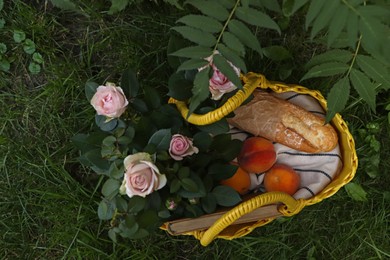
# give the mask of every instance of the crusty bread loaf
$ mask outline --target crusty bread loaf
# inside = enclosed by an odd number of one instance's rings
[[[252,100],[247,104],[236,109],[234,117],[228,119],[229,124],[257,136],[262,136],[272,141],[277,142],[297,150],[311,153],[326,152],[334,149],[338,141],[338,137],[336,132],[330,124],[324,125],[324,119],[300,107],[282,99],[276,97],[264,91],[256,91]]]

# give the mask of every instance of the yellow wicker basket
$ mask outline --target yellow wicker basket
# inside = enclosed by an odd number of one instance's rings
[[[358,162],[353,138],[345,122],[339,114],[336,114],[331,123],[335,128],[339,136],[339,141],[343,163],[343,167],[340,172],[331,183],[315,196],[308,199],[295,199],[291,196],[287,194],[279,192],[268,192],[245,200],[237,206],[228,210],[220,217],[208,228],[200,230],[193,230],[189,232],[185,232],[184,235],[191,235],[200,240],[202,245],[206,246],[216,238],[231,239],[238,238],[246,235],[256,228],[264,225],[270,222],[279,216],[291,216],[297,214],[306,206],[318,203],[334,194],[343,186],[350,182],[354,176],[357,168]],[[191,114],[186,121],[196,125],[206,125],[218,121],[239,107],[249,96],[256,88],[269,89],[275,92],[280,93],[288,91],[310,95],[318,100],[322,107],[326,109],[327,104],[325,99],[320,92],[297,85],[287,85],[282,83],[267,81],[263,75],[251,72],[241,77],[245,87],[240,90],[221,107],[204,115]],[[170,99],[169,102],[175,104],[185,119],[187,117],[188,109],[185,102]],[[243,223],[237,220],[246,215],[255,213],[260,217],[255,219],[249,218],[248,223]],[[276,214],[262,214],[261,211],[267,207],[269,212],[269,205],[274,206]],[[161,228],[173,234],[169,228],[170,223],[165,223]]]

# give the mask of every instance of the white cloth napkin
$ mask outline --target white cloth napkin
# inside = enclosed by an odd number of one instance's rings
[[[324,153],[307,153],[299,151],[293,149],[278,143],[274,143],[275,150],[277,155],[277,163],[285,164],[293,168],[301,177],[301,184],[299,190],[292,196],[296,199],[307,199],[317,194],[336,177],[342,167],[342,161],[339,144],[332,151]],[[293,92],[285,92],[280,94],[274,93],[273,95],[300,106],[311,112],[321,116],[325,116],[325,112],[315,98],[311,97],[310,95],[300,94]],[[255,192],[264,192],[263,180],[264,178],[264,173],[259,173],[255,174],[250,174],[251,180],[251,185],[250,189]],[[231,131],[233,138],[244,140],[250,135],[236,128],[232,128]]]

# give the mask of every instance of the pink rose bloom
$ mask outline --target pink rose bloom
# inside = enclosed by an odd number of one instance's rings
[[[175,134],[174,136],[173,134],[170,144],[169,153],[172,158],[178,161],[183,159],[186,156],[188,156],[199,152],[198,148],[193,146],[192,139],[189,138],[179,134]]]
[[[131,155],[127,156],[124,160],[125,171],[124,178],[120,191],[121,194],[127,194],[130,198],[136,195],[143,197],[155,191],[160,189],[166,185],[167,181],[165,174],[160,174],[159,170],[153,163],[151,158],[149,154],[145,153],[138,153]]]
[[[116,118],[121,116],[124,112],[128,104],[128,100],[126,98],[123,91],[121,87],[116,87],[114,83],[109,83],[105,86],[99,86],[96,92],[92,98],[90,102],[91,104],[97,112],[98,115],[102,115],[111,118]]]
[[[219,100],[226,93],[228,93],[236,89],[237,87],[223,74],[220,71],[213,63],[211,68],[215,71],[209,81],[209,89],[212,95],[212,99],[215,100]],[[230,63],[230,64],[238,76],[240,75],[240,69],[234,66]]]

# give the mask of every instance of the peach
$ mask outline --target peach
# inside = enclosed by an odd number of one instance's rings
[[[272,167],[276,160],[276,153],[273,145],[271,141],[262,137],[250,137],[244,141],[241,151],[237,158],[239,166],[249,173],[261,173],[266,171]]]
[[[300,175],[294,171],[294,169],[287,165],[283,164],[275,164],[270,170],[265,173],[264,178],[264,186],[267,191],[279,191],[288,193],[289,195],[293,195],[298,189],[300,185]]]

